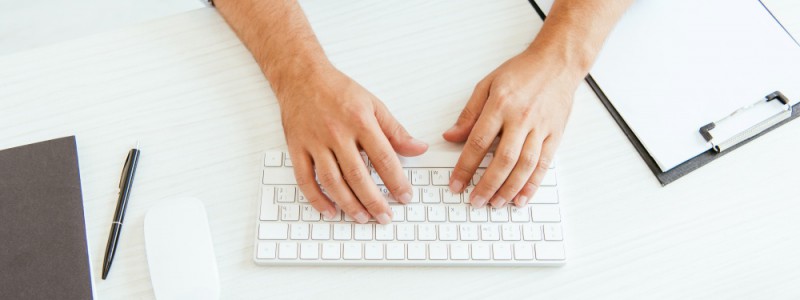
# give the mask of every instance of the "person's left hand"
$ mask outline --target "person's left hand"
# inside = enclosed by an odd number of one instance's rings
[[[500,207],[513,200],[516,205],[523,206],[530,200],[544,177],[559,143],[571,110],[574,92],[584,75],[567,67],[558,56],[529,49],[507,61],[479,82],[454,126],[442,135],[449,142],[466,142],[463,152],[451,175],[450,188],[455,194],[463,191],[496,138],[501,137],[493,159],[470,196],[470,203],[476,207],[482,207],[489,201],[493,207]]]

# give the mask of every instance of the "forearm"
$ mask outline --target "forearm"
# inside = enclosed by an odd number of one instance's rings
[[[535,52],[541,54],[550,54],[549,57],[553,59],[559,59],[561,64],[576,77],[582,78],[588,73],[607,36],[628,7],[632,4],[634,0],[614,0],[610,1],[594,0],[556,0],[540,32],[527,51]]]
[[[308,80],[308,76],[321,69],[331,67],[300,6],[296,1],[288,0],[215,0],[215,5],[220,13],[253,55],[275,91],[280,96],[287,82],[296,82]]]

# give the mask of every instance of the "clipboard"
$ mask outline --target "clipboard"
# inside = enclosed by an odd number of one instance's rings
[[[612,103],[606,94],[590,73],[584,78],[608,111],[661,184],[664,186],[730,152],[800,116],[800,103],[790,106],[788,100],[781,91],[774,91],[753,103],[735,110],[717,120],[709,120],[708,124],[697,129],[699,133],[710,145],[708,150],[685,161],[663,172],[658,163]],[[775,113],[754,125],[732,133],[728,132],[724,137],[716,137],[714,133],[722,129],[731,121],[757,107],[761,108],[769,105],[775,106]],[[533,0],[528,0],[542,20],[546,20],[546,12]],[[796,44],[797,40],[786,31]],[[785,27],[781,26],[785,32]]]

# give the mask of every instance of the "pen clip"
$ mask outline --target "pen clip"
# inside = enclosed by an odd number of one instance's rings
[[[132,156],[130,152],[126,158],[122,172],[120,176],[119,188],[122,189],[123,185],[124,181],[125,183],[125,178],[129,167],[129,163]]]

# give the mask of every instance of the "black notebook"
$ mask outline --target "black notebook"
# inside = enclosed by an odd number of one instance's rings
[[[75,137],[67,137],[0,151],[0,246],[0,299],[92,299],[93,297],[83,206]]]

